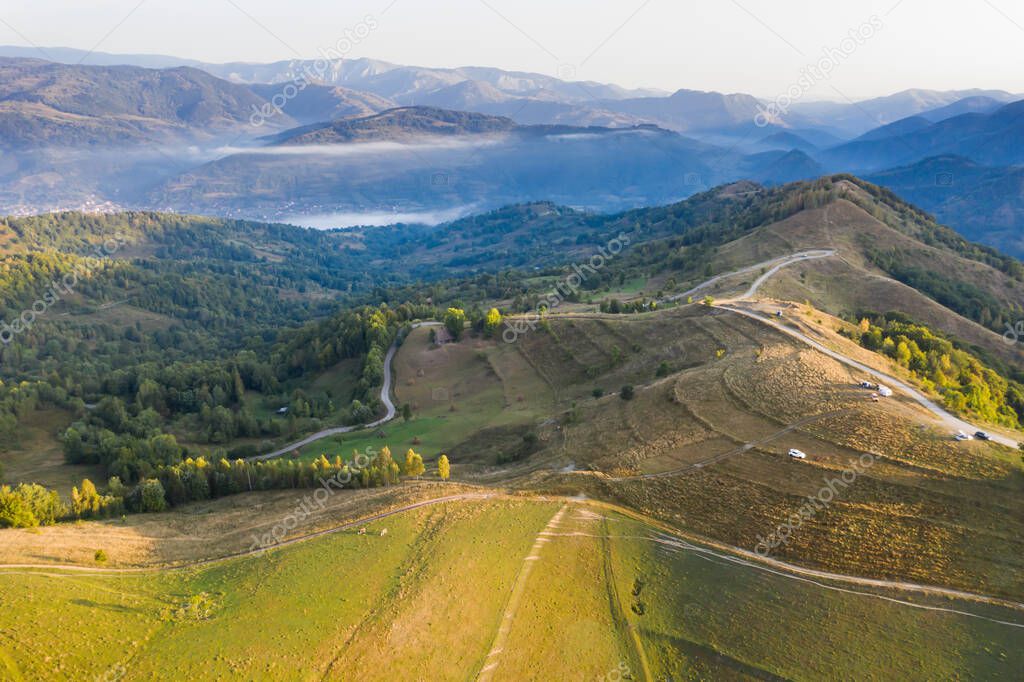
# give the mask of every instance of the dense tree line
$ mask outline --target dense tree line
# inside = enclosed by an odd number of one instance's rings
[[[891,316],[873,320],[863,319],[854,335],[864,347],[887,356],[916,376],[926,390],[940,394],[946,406],[956,412],[973,414],[991,423],[1020,428],[1021,418],[1024,414],[1024,385],[1008,379],[986,366],[976,357],[924,326],[912,323],[901,316]]]
[[[419,477],[425,470],[421,455],[410,448],[400,465],[386,445],[379,452],[364,454],[355,452],[348,462],[338,456],[331,460],[322,455],[314,460],[279,459],[266,461],[229,460],[225,458],[209,461],[203,457],[189,458],[157,467],[135,485],[125,486],[118,476],[111,477],[103,494],[88,478],[73,488],[69,503],[65,503],[56,492],[34,484],[22,484],[14,488],[0,486],[0,527],[29,527],[53,524],[62,520],[103,518],[127,512],[158,512],[178,505],[252,491],[265,490],[323,488],[328,491],[388,486],[400,483],[402,476]],[[438,474],[444,481],[450,477],[450,465],[446,456],[438,463]]]
[[[336,406],[327,395],[296,390],[291,394],[285,419],[256,418],[246,403],[246,391],[275,395],[282,382],[326,369],[347,358],[362,358],[362,371],[345,420],[352,424],[371,421],[378,401],[372,392],[383,383],[385,355],[400,327],[419,311],[411,307],[392,308],[383,306],[346,311],[287,335],[271,352],[268,362],[261,362],[254,352],[244,351],[229,360],[160,365],[148,363],[112,372],[100,383],[104,397],[67,430],[63,439],[68,462],[104,465],[108,474],[133,483],[150,476],[159,466],[180,463],[189,453],[163,430],[169,420],[190,414],[202,440],[214,444],[230,442],[237,437],[277,437],[298,419],[331,416]]]

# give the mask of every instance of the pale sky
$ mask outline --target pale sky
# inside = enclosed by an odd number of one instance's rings
[[[819,82],[806,99],[863,98],[915,87],[936,89],[991,88],[1024,94],[1024,4],[1018,0],[858,0],[854,2],[823,2],[816,0],[299,0],[36,0],[0,4],[0,44],[72,47],[106,52],[167,54],[207,61],[272,61],[300,56],[310,58],[347,36],[362,34],[346,55],[424,66],[489,66],[614,83],[629,87],[685,88],[775,96],[795,82],[804,66],[818,62],[826,48],[839,48],[850,31],[874,22],[872,35],[843,56],[829,79]]]

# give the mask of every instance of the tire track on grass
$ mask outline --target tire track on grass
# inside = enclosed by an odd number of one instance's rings
[[[643,674],[643,679],[648,682],[654,679],[652,675],[648,659],[638,631],[639,625],[635,623],[631,623],[625,611],[615,579],[611,553],[611,541],[613,537],[609,528],[607,517],[601,515],[602,536],[600,541],[605,579],[611,612],[614,620],[626,630]]]
[[[242,551],[189,563],[164,566],[149,566],[114,568],[106,568],[67,564],[0,564],[0,575],[15,574],[42,574],[47,571],[54,571],[108,575],[136,573],[153,573],[186,570],[213,565],[239,558],[262,555],[273,550],[327,535],[336,533],[422,507],[454,501],[490,499],[500,495],[494,491],[480,493],[463,493],[428,499],[343,523],[337,526],[287,539],[270,546]]]
[[[500,659],[500,655],[506,645],[516,611],[526,590],[526,585],[534,563],[540,558],[540,553],[547,540],[546,534],[558,526],[569,505],[564,503],[561,508],[554,514],[547,524],[538,534],[529,554],[525,558],[505,608],[503,616],[489,652],[484,660],[483,666],[476,676],[477,682],[489,682],[492,678]]]

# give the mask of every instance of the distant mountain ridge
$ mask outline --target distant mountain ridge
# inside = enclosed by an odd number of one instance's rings
[[[591,81],[563,80],[557,76],[484,67],[439,68],[396,64],[368,58],[338,59],[297,59],[266,63],[233,62],[214,64],[162,55],[117,55],[64,48],[33,48],[0,46],[0,55],[45,57],[73,63],[82,60],[94,64],[133,64],[153,67],[188,66],[202,69],[222,79],[252,87],[266,97],[266,84],[283,86],[301,79],[319,88],[339,87],[373,95],[385,101],[387,106],[371,105],[379,111],[390,106],[422,105],[507,116],[523,124],[611,125],[624,126],[650,123],[681,132],[743,128],[739,135],[745,135],[758,111],[759,98],[743,93],[728,94],[681,89],[671,93],[653,88],[632,89]],[[796,102],[777,123],[783,129],[809,129],[850,138],[907,117],[947,108],[950,115],[972,111],[986,111],[989,105],[1011,102],[1016,96],[997,90],[940,91],[914,89],[858,102]],[[305,96],[307,107],[291,106],[300,124],[330,119],[351,110],[356,116],[370,112],[335,104],[321,93],[318,97]],[[312,111],[313,101],[322,101],[322,110]]]
[[[866,179],[889,188],[908,200],[934,213],[942,221],[955,226],[968,238],[994,246],[1005,252],[1018,257],[1024,257],[1024,167],[985,166],[960,156],[947,155],[927,158],[914,164],[869,175]]]
[[[855,102],[825,102],[795,103],[790,110],[816,125],[828,125],[842,130],[851,138],[876,128],[905,118],[948,107],[964,99],[985,98],[997,103],[1005,104],[1024,97],[999,90],[985,90],[977,89],[942,91],[919,89],[909,89],[894,94]]]
[[[177,134],[214,135],[246,124],[252,112],[265,102],[246,87],[226,82],[198,69],[183,67],[157,70],[131,66],[87,66],[67,65],[33,59],[0,58],[0,145],[15,149],[43,145],[78,146],[132,144]],[[279,123],[291,121],[286,115]]]
[[[921,117],[906,119],[874,131],[858,139],[823,152],[821,160],[827,167],[871,171],[911,163],[927,157],[950,154],[964,156],[977,162],[993,165],[1012,165],[1024,163],[1024,99],[1001,107],[990,113],[968,113],[932,123]]]
[[[430,107],[398,107],[365,117],[343,119],[315,124],[283,132],[268,139],[268,143],[276,145],[335,144],[375,141],[404,141],[426,136],[454,136],[504,132],[512,131],[517,126],[511,119],[475,113],[447,110]]]

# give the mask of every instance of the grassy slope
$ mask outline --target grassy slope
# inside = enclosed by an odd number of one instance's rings
[[[4,468],[3,481],[11,483],[32,482],[56,489],[63,495],[69,495],[72,487],[80,485],[82,478],[89,478],[95,482],[106,481],[101,467],[82,465],[70,465],[65,463],[62,445],[58,437],[74,418],[69,412],[57,408],[30,412],[20,423],[15,440],[6,452],[0,452],[0,463]]]
[[[302,449],[303,456],[316,457],[320,455],[350,457],[353,449],[378,448],[388,445],[396,457],[403,457],[407,448],[413,448],[430,460],[442,452],[447,453],[474,434],[486,429],[508,427],[523,428],[550,413],[552,404],[551,391],[514,349],[501,342],[467,339],[458,343],[436,346],[429,342],[429,328],[419,328],[412,331],[396,356],[394,364],[396,405],[409,404],[413,410],[414,419],[406,423],[400,418],[378,430],[356,432],[314,443]],[[462,462],[459,458],[450,457],[457,468]],[[387,437],[380,438],[377,431],[383,431]]]
[[[750,549],[823,488],[824,479],[837,477],[863,454],[870,454],[874,464],[823,511],[807,522],[773,553],[788,560],[855,574],[903,578],[1019,597],[1024,593],[1024,578],[1016,558],[1024,551],[1019,511],[1024,475],[1019,456],[999,446],[984,442],[954,443],[911,399],[900,397],[874,404],[857,385],[860,375],[764,326],[729,313],[693,306],[657,315],[596,319],[551,319],[552,332],[532,335],[519,342],[520,351],[565,394],[579,396],[579,419],[547,428],[543,449],[532,458],[553,471],[572,461],[579,471],[532,479],[527,485],[573,493],[580,491],[612,499],[701,534]],[[593,384],[616,387],[626,383],[639,385],[635,400],[585,397]],[[654,479],[607,480],[609,476],[678,471],[676,475]],[[654,370],[665,357],[681,372],[659,380]],[[811,454],[807,462],[793,463],[785,454],[793,446]],[[609,347],[627,349],[614,367],[608,364]],[[633,351],[629,338],[644,342]]]
[[[0,610],[5,614],[2,641],[7,661],[13,661],[25,678],[78,679],[99,675],[121,664],[128,679],[234,676],[247,678],[290,679],[328,674],[333,678],[350,678],[350,670],[361,670],[380,680],[384,652],[393,679],[411,679],[426,663],[445,679],[466,679],[489,644],[486,634],[502,605],[501,598],[534,536],[552,514],[552,506],[502,502],[473,508],[456,505],[421,510],[369,524],[370,533],[361,537],[354,530],[258,557],[230,561],[207,569],[127,576],[0,576]],[[200,592],[211,596],[213,607],[209,619],[161,617]],[[49,646],[56,629],[62,632],[60,647]],[[474,600],[463,600],[463,590],[472,590]],[[386,538],[376,531],[387,527]]]
[[[492,656],[494,680],[545,679],[594,679],[626,670],[639,679],[647,666],[657,679],[785,677],[826,678],[842,668],[846,679],[872,679],[881,664],[896,679],[1011,676],[1022,666],[1023,631],[955,614],[924,611],[862,595],[852,594],[679,550],[646,525],[611,512],[598,513],[584,505],[569,505],[557,525],[548,525],[560,504],[498,501],[421,509],[370,524],[368,535],[345,532],[270,553],[202,569],[140,575],[0,575],[0,665],[8,678],[80,679],[114,673],[128,680],[226,676],[251,679],[470,679],[482,668],[504,614],[511,609],[511,627],[503,650]],[[207,594],[210,612],[200,618],[174,614],[191,596]],[[1001,609],[947,600],[936,604],[1015,621]],[[519,602],[509,602],[510,592],[525,563],[531,564]]]
[[[941,272],[951,279],[971,283],[1001,301],[1019,305],[1024,299],[1024,286],[989,266],[960,256],[947,249],[926,245],[883,223],[849,201],[838,199],[822,208],[806,210],[777,223],[767,225],[721,248],[714,262],[715,272],[728,272],[758,262],[812,248],[836,248],[839,258],[808,261],[782,271],[768,282],[761,293],[785,300],[808,301],[829,312],[850,315],[862,310],[882,312],[897,310],[960,339],[982,347],[1008,362],[1024,366],[1024,351],[1006,345],[999,335],[940,305],[932,299],[901,283],[894,281],[869,263],[864,255],[866,248],[883,250],[898,249],[903,253],[905,262]]]

